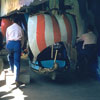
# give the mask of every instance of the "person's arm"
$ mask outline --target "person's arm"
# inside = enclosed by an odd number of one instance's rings
[[[77,42],[82,41],[83,41],[83,36],[79,37],[77,37]]]
[[[8,31],[6,29],[6,45],[8,42]]]

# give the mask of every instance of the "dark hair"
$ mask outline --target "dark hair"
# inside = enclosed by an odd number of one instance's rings
[[[89,31],[93,31],[94,29],[95,28],[91,25],[87,25],[89,26],[87,27]]]
[[[18,17],[16,16],[12,16],[11,15],[10,20],[16,22],[14,23],[18,23]]]

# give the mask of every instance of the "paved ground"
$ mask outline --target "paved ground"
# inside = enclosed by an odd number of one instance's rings
[[[23,84],[19,87],[21,88],[16,88],[14,84],[11,85],[10,83],[4,85],[0,87],[0,100],[32,100],[100,100],[100,82],[92,78],[87,77],[83,78],[83,79],[75,75],[77,74],[72,70],[69,73],[65,74],[61,77],[57,78],[57,80],[53,81],[47,76],[39,75],[31,71],[31,79],[30,84],[24,85],[26,84]],[[6,60],[5,62],[5,69],[8,66]],[[24,63],[23,63],[23,64],[27,65]],[[11,80],[13,79],[8,79]]]

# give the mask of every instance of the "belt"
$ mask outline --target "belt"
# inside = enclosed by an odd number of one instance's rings
[[[9,40],[9,42],[20,42],[22,40]]]

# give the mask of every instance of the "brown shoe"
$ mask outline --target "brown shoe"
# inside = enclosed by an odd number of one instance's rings
[[[17,80],[15,83],[17,88],[18,86],[19,88],[20,84]]]

